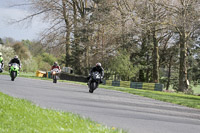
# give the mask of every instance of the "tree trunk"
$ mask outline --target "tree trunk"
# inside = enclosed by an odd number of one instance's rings
[[[126,33],[125,29],[126,31],[125,26],[125,16],[122,12],[121,15],[121,19],[122,33],[122,42],[121,40],[122,45],[121,43],[123,50],[128,50],[125,43],[125,33]]]
[[[156,24],[153,24],[152,30],[151,33],[152,31],[153,46],[154,46],[153,51],[153,82],[158,83],[159,83],[159,55],[158,42],[156,32]],[[156,13],[157,11],[156,6],[157,5],[153,4],[153,20],[156,21],[157,21],[157,17]]]
[[[147,67],[146,72],[146,76],[145,81],[148,82],[149,82],[149,73],[150,71],[149,67]],[[147,55],[146,60],[148,66],[149,64],[149,55]]]
[[[180,61],[179,76],[179,87],[178,91],[181,91],[182,92],[188,88],[187,79],[187,62],[186,64],[187,58],[187,46],[186,44],[185,33],[183,29],[181,34],[180,32]]]
[[[170,57],[168,69],[168,79],[166,89],[167,91],[169,88],[171,75],[171,70],[172,60],[173,56],[171,55]]]
[[[74,57],[73,64],[75,71],[75,73],[81,75],[82,73],[81,69],[81,65],[80,61],[81,53],[79,43],[80,42],[78,33],[77,30],[78,32],[77,23],[77,9],[75,1],[73,1],[73,19],[74,27],[73,25],[74,29],[74,54],[73,52],[74,56],[73,54]]]
[[[66,29],[66,33],[65,37],[66,43],[65,42],[66,48],[66,58],[65,62],[66,60],[65,65],[66,67],[70,65],[70,27],[67,13],[66,0],[62,0],[63,11],[63,15],[65,23]]]
[[[84,14],[82,14],[82,24],[84,28],[83,27],[84,33],[83,31],[82,38],[83,38],[82,43],[84,44],[85,48],[85,75],[88,75],[89,63],[89,55],[90,47],[89,40],[88,29],[86,25],[86,20],[84,19],[86,19]]]
[[[86,66],[85,75],[88,75],[89,63],[89,44],[86,44],[85,58],[85,64]]]
[[[158,44],[158,40],[157,42],[155,27],[152,32],[153,32],[153,46],[154,44],[153,53],[153,82],[158,83],[159,83],[159,59]]]

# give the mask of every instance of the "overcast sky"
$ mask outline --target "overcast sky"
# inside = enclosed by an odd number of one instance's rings
[[[47,24],[43,23],[42,22],[40,18],[37,18],[33,19],[32,23],[28,23],[13,24],[9,24],[13,19],[18,20],[21,18],[25,17],[27,15],[31,13],[22,8],[16,7],[9,7],[10,5],[18,3],[17,4],[25,3],[23,2],[28,0],[0,0],[0,38],[9,37],[10,37],[16,40],[20,40],[19,41],[23,39],[36,40],[39,38],[39,34],[46,26],[47,28]]]

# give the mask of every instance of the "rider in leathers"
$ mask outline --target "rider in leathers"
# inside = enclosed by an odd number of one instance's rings
[[[3,71],[4,65],[2,54],[3,53],[0,53],[0,57],[1,69],[2,69],[1,72]]]
[[[19,66],[19,71],[21,68],[21,64],[19,59],[17,55],[15,55],[13,59],[10,60],[9,65],[9,71],[12,63],[17,63]]]
[[[97,63],[95,67],[92,68],[88,77],[88,81],[89,79],[88,83],[88,85],[91,80],[91,77],[92,73],[98,71],[99,72],[101,76],[100,83],[102,83],[102,80],[104,76],[104,70],[101,66],[101,63]]]

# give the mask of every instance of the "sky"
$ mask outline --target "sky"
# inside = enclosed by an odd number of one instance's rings
[[[33,19],[31,23],[24,22],[13,24],[8,23],[11,22],[13,20],[18,20],[24,17],[29,14],[31,14],[29,11],[21,7],[22,8],[16,7],[12,7],[11,9],[10,5],[15,4],[19,4],[23,3],[28,0],[0,0],[0,38],[10,37],[14,39],[19,41],[28,39],[29,40],[35,40],[39,39],[39,33],[47,27],[47,24],[46,24],[42,22],[42,18],[36,17],[38,18]]]

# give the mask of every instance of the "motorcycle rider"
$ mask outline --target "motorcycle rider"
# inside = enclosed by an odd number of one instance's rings
[[[11,64],[16,63],[19,65],[19,71],[21,67],[21,65],[20,61],[17,55],[15,55],[13,59],[10,60],[9,65],[9,69],[10,71]]]
[[[0,62],[2,66],[2,70],[4,68],[3,57],[2,58],[2,53],[0,51]]]
[[[53,66],[51,68],[52,71],[54,68],[58,68],[59,70],[60,71],[61,71],[60,67],[57,62],[54,62]]]
[[[101,76],[100,83],[103,83],[102,80],[104,76],[104,70],[101,65],[102,64],[98,62],[97,64],[96,62],[96,66],[92,68],[89,75],[87,79],[88,79],[88,83],[87,83],[88,85],[91,80],[91,77],[92,73],[97,71],[98,72],[99,72]]]

